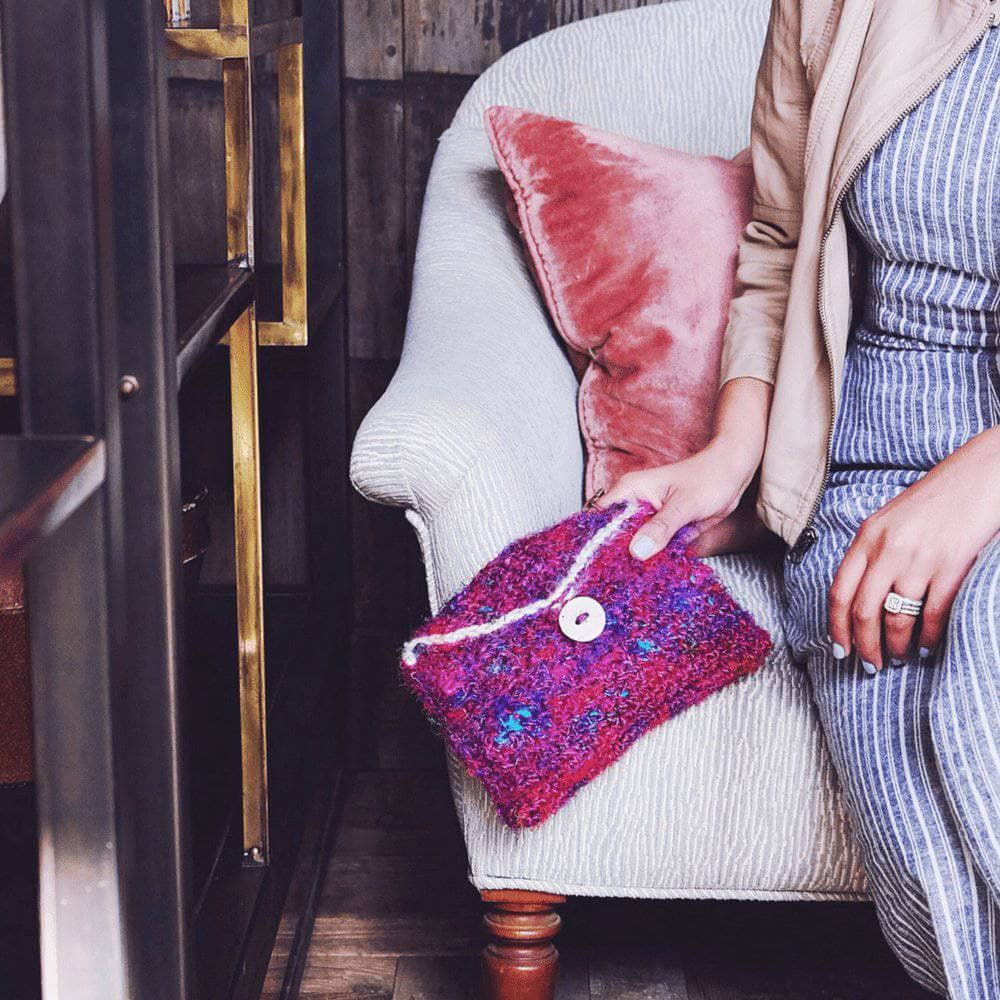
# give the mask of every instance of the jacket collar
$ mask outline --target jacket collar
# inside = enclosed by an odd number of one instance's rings
[[[841,23],[847,26],[832,48],[827,66],[843,80],[854,80],[848,84],[842,126],[833,160],[825,223],[829,225],[838,199],[871,150],[950,72],[991,23],[991,10],[987,0],[844,0],[844,13]]]

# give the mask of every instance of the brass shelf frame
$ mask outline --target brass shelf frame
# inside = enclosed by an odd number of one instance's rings
[[[302,20],[298,17],[257,26],[252,23],[251,0],[219,0],[219,28],[185,27],[186,0],[165,0],[168,14],[166,33],[167,55],[174,59],[208,59],[221,61],[223,73],[226,167],[227,239],[229,261],[252,268],[254,264],[254,196],[253,63],[258,56],[274,51],[277,56],[279,133],[282,317],[275,321],[260,321],[252,304],[229,329],[234,495],[235,555],[242,773],[243,856],[245,865],[266,865],[269,857],[266,679],[259,414],[258,349],[265,346],[305,346],[308,342],[308,312],[306,282],[306,230]]]
[[[173,59],[204,59],[222,61],[225,80],[228,65],[243,63],[249,78],[253,76],[252,63],[257,57],[272,52],[277,53],[280,185],[282,316],[280,320],[257,320],[258,346],[306,346],[308,342],[308,305],[306,271],[307,251],[305,219],[305,164],[302,18],[296,17],[254,26],[250,22],[248,0],[220,0],[219,28],[167,27],[167,55]],[[237,153],[227,142],[227,164]]]
[[[16,395],[16,378],[15,363],[13,358],[3,357],[0,360],[0,397]]]

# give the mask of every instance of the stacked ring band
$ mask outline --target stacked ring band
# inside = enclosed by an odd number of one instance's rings
[[[891,590],[886,597],[884,603],[884,609],[890,613],[908,615],[914,617],[919,616],[924,602],[920,600],[916,600],[905,597]]]

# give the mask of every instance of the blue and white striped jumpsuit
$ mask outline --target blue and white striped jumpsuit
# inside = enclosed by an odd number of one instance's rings
[[[828,596],[834,574],[861,523],[973,435],[1000,422],[1000,29],[993,28],[875,150],[846,194],[845,211],[866,271],[867,288],[850,341],[833,444],[831,472],[814,524],[819,537],[797,563],[786,557],[784,569],[792,650],[806,663],[819,713],[856,827],[884,935],[911,975],[930,990],[963,1000],[1000,999],[1000,534],[988,544],[966,578],[954,602],[945,641],[934,657],[866,676],[855,656],[837,663],[830,654]]]

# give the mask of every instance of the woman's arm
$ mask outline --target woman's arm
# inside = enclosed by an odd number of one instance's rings
[[[837,658],[846,658],[853,648],[864,661],[882,669],[883,601],[890,590],[917,600],[925,600],[919,636],[914,634],[915,618],[900,614],[885,615],[885,646],[891,658],[905,660],[914,644],[924,657],[940,643],[956,593],[980,552],[1000,529],[1000,425],[975,435],[919,480],[865,520],[844,557],[832,585],[830,595],[831,638]]]
[[[749,548],[766,533],[754,514],[752,494],[747,492],[761,461],[775,373],[782,337],[791,270],[797,247],[801,219],[805,141],[811,97],[801,56],[801,0],[774,0],[757,76],[750,131],[755,179],[751,219],[741,238],[733,299],[724,339],[714,436],[706,448],[682,462],[624,476],[600,502],[602,507],[628,497],[646,499],[657,508],[654,517],[636,533],[630,549],[638,558],[648,558],[662,549],[681,526],[694,520],[701,528],[694,549],[700,555]]]
[[[791,271],[797,249],[802,216],[805,147],[812,96],[801,55],[801,0],[773,0],[770,19],[757,75],[750,127],[750,147],[754,173],[751,219],[745,228],[739,249],[734,296],[725,333],[720,383],[746,376],[773,383],[782,340]]]

